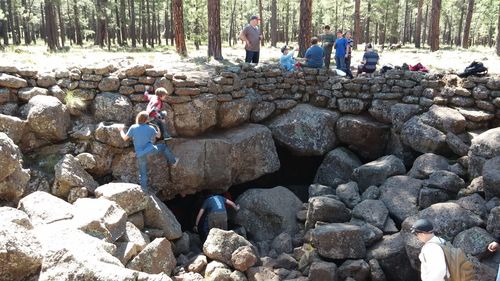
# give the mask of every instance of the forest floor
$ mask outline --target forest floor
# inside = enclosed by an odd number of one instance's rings
[[[243,61],[245,52],[241,44],[233,47],[223,46],[224,61],[207,60],[207,48],[202,46],[199,50],[195,50],[194,46],[188,46],[189,57],[185,58],[178,56],[173,46],[160,46],[153,49],[118,49],[104,50],[97,47],[71,47],[69,51],[52,53],[47,52],[46,46],[11,46],[0,52],[0,65],[28,66],[43,71],[47,71],[68,66],[108,63],[121,67],[136,63],[148,63],[160,67],[164,67],[171,73],[185,73],[191,76],[205,76],[211,74],[217,66],[225,66],[237,64]],[[490,74],[500,74],[500,57],[495,54],[494,48],[487,48],[475,47],[468,50],[446,47],[441,50],[431,53],[427,48],[417,49],[408,45],[396,50],[378,50],[381,58],[380,65],[390,64],[395,65],[401,65],[405,63],[413,65],[419,62],[434,72],[460,72],[474,60],[481,61],[488,67]],[[265,47],[261,51],[260,63],[276,63],[281,53],[279,48]],[[358,50],[353,52],[352,66],[356,66],[362,60],[364,46],[360,45]]]

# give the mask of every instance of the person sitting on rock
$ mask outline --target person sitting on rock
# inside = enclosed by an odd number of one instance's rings
[[[227,204],[237,211],[240,209],[240,206],[236,204],[232,201],[220,195],[214,194],[209,194],[207,198],[205,199],[199,212],[196,218],[194,229],[195,232],[198,232],[198,226],[203,215],[207,215],[205,220],[204,218],[200,235],[205,238],[209,234],[210,229],[214,228],[218,228],[223,230],[227,230],[227,214],[225,204]]]
[[[321,48],[318,44],[318,38],[314,37],[311,40],[311,47],[308,48],[305,54],[306,63],[302,66],[313,68],[322,68],[323,66],[323,48]]]
[[[294,52],[295,52],[294,48],[290,48],[290,47],[286,45],[281,48],[282,55],[280,58],[280,64],[285,70],[289,71],[293,71],[295,67],[296,63],[295,59],[294,58]]]
[[[175,167],[178,162],[178,160],[165,144],[153,144],[153,139],[161,137],[159,128],[153,125],[148,124],[149,113],[146,111],[140,111],[136,117],[136,124],[132,125],[125,134],[124,130],[124,126],[121,127],[120,134],[124,141],[133,140],[134,147],[138,163],[140,182],[141,187],[144,192],[148,192],[148,180],[147,155],[153,154],[162,153],[171,167]]]
[[[163,140],[167,140],[171,139],[171,138],[167,131],[165,121],[166,111],[162,111],[163,106],[163,102],[164,102],[168,94],[165,88],[161,87],[155,90],[155,95],[150,94],[154,88],[147,86],[143,96],[149,101],[146,111],[149,113],[150,122],[152,122],[158,126],[160,130]]]
[[[370,75],[376,70],[376,65],[378,64],[379,60],[379,55],[373,50],[372,45],[371,43],[368,43],[365,48],[366,50],[363,56],[362,62],[358,67],[357,76],[364,72]]]

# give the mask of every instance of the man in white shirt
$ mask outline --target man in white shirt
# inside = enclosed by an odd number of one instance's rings
[[[449,275],[446,264],[444,253],[440,245],[445,243],[445,240],[434,235],[433,231],[434,231],[432,222],[427,219],[418,219],[411,228],[412,233],[416,235],[417,239],[425,243],[421,250],[419,257],[421,264],[421,281],[444,281]]]

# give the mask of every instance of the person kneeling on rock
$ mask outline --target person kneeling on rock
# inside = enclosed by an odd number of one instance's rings
[[[227,216],[225,204],[227,204],[237,211],[240,209],[240,206],[236,204],[232,201],[220,195],[214,194],[210,194],[204,201],[200,210],[197,216],[194,228],[194,232],[198,232],[198,226],[202,217],[206,213],[206,218],[203,222],[202,228],[200,234],[204,237],[206,237],[212,228],[218,228],[223,230],[227,230]]]
[[[153,125],[147,124],[149,116],[148,111],[140,111],[136,117],[136,123],[129,128],[127,133],[124,132],[124,127],[121,128],[120,133],[121,136],[124,141],[133,140],[134,147],[138,163],[140,182],[141,187],[144,192],[148,192],[148,180],[147,155],[161,153],[165,156],[168,163],[173,167],[177,164],[178,160],[165,144],[154,145],[153,140],[162,136],[159,128]]]

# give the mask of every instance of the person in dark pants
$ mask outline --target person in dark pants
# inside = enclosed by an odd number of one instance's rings
[[[210,194],[205,200],[197,216],[194,228],[194,232],[198,232],[198,226],[203,215],[207,216],[203,221],[200,231],[201,236],[205,239],[208,234],[211,228],[218,228],[223,230],[227,230],[227,214],[225,204],[227,204],[237,211],[240,209],[240,206],[236,204],[231,200],[227,199],[223,196],[215,194]]]
[[[334,44],[335,52],[335,54],[336,68],[344,72],[346,72],[346,67],[345,60],[346,56],[347,42],[346,38],[343,37],[343,34],[341,30],[338,30],[336,34],[337,38]]]
[[[373,50],[371,42],[366,45],[366,50],[363,56],[362,62],[358,67],[357,76],[364,72],[370,75],[376,70],[376,66],[378,63],[379,59],[379,55]]]
[[[353,77],[351,70],[350,71],[351,61],[352,50],[353,44],[352,35],[350,31],[348,31],[345,33],[345,37],[347,41],[347,46],[345,64],[346,62],[346,75],[350,78],[352,79]]]
[[[320,37],[322,44],[324,55],[324,64],[327,69],[329,69],[331,60],[331,56],[333,47],[335,40],[335,35],[331,32],[330,27],[329,25],[325,25],[324,28],[324,35],[323,33]]]
[[[241,40],[245,42],[245,48],[246,52],[245,63],[253,63],[258,64],[259,60],[260,46],[260,41],[262,40],[262,36],[260,30],[257,26],[260,20],[259,16],[251,16],[249,24],[241,32],[239,36]]]

